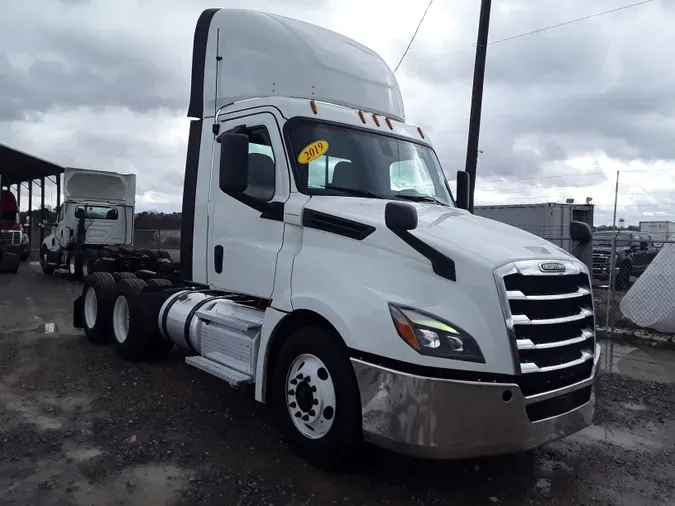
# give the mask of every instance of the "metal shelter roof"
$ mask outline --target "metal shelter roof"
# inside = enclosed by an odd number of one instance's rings
[[[47,161],[27,154],[0,143],[0,174],[3,186],[16,184],[44,177],[60,175],[64,172],[64,167],[55,164]]]

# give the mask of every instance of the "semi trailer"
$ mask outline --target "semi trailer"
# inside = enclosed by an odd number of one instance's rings
[[[96,271],[113,272],[132,272],[140,270],[158,269],[158,261],[165,270],[171,270],[173,266],[169,253],[165,251],[139,250],[133,249],[136,175],[108,171],[74,168],[66,168],[63,175],[64,203],[59,207],[56,222],[51,225],[51,231],[44,239],[40,248],[40,263],[44,274],[51,274],[58,269],[67,269],[72,276],[79,280]]]
[[[596,342],[594,309],[588,268],[570,253],[530,233],[468,212],[468,174],[459,171],[456,196],[452,192],[428,136],[420,127],[406,124],[402,97],[395,76],[382,58],[368,47],[332,31],[278,15],[240,9],[209,9],[202,13],[195,28],[189,109],[190,124],[184,182],[180,273],[169,277],[145,269],[136,274],[95,272],[85,278],[82,293],[74,302],[74,323],[94,343],[113,343],[118,355],[129,360],[150,360],[164,356],[177,346],[190,352],[185,362],[236,387],[248,387],[257,401],[272,405],[291,447],[308,461],[329,468],[346,464],[363,441],[419,457],[447,459],[525,451],[576,432],[592,423],[600,348]],[[591,230],[586,224],[574,223],[569,231],[581,250],[590,242]]]

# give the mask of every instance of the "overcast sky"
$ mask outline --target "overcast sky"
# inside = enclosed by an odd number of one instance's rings
[[[137,173],[138,209],[180,210],[187,133],[187,108],[194,25],[202,9],[216,6],[258,9],[294,17],[339,31],[375,49],[394,68],[428,2],[419,0],[131,0],[3,0],[0,21],[0,142],[60,164]],[[597,224],[610,222],[616,171],[621,171],[618,217],[630,224],[647,219],[675,219],[675,67],[671,64],[675,37],[675,0],[657,0],[648,4],[489,46],[483,111],[476,204],[536,202],[595,199]],[[449,177],[464,166],[479,0],[435,0],[398,74],[409,122],[420,125],[430,136]],[[632,3],[636,0],[494,0],[490,37],[494,41]]]

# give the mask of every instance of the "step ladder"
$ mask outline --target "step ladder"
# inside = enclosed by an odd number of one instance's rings
[[[264,314],[263,310],[240,305],[228,300],[222,299],[199,310],[194,314],[198,321],[195,332],[198,332],[201,356],[186,357],[186,363],[223,380],[236,387],[254,382],[262,324]]]

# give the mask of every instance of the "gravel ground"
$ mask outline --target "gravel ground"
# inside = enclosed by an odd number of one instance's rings
[[[597,424],[574,436],[526,454],[459,462],[432,462],[409,459],[369,447],[352,474],[328,475],[308,466],[288,451],[270,418],[269,409],[254,402],[246,391],[234,390],[222,382],[184,364],[184,356],[177,352],[162,362],[128,363],[117,358],[112,348],[92,346],[70,323],[71,306],[81,287],[61,275],[43,276],[36,264],[23,264],[18,276],[0,275],[0,505],[104,505],[331,505],[418,505],[447,504],[460,505],[597,504],[637,506],[675,504],[675,384],[666,382],[674,376],[660,374],[663,383],[640,381],[624,374],[604,373],[601,380]],[[675,358],[655,356],[650,355],[663,370],[675,372]],[[622,357],[612,370],[631,370],[621,366]]]

